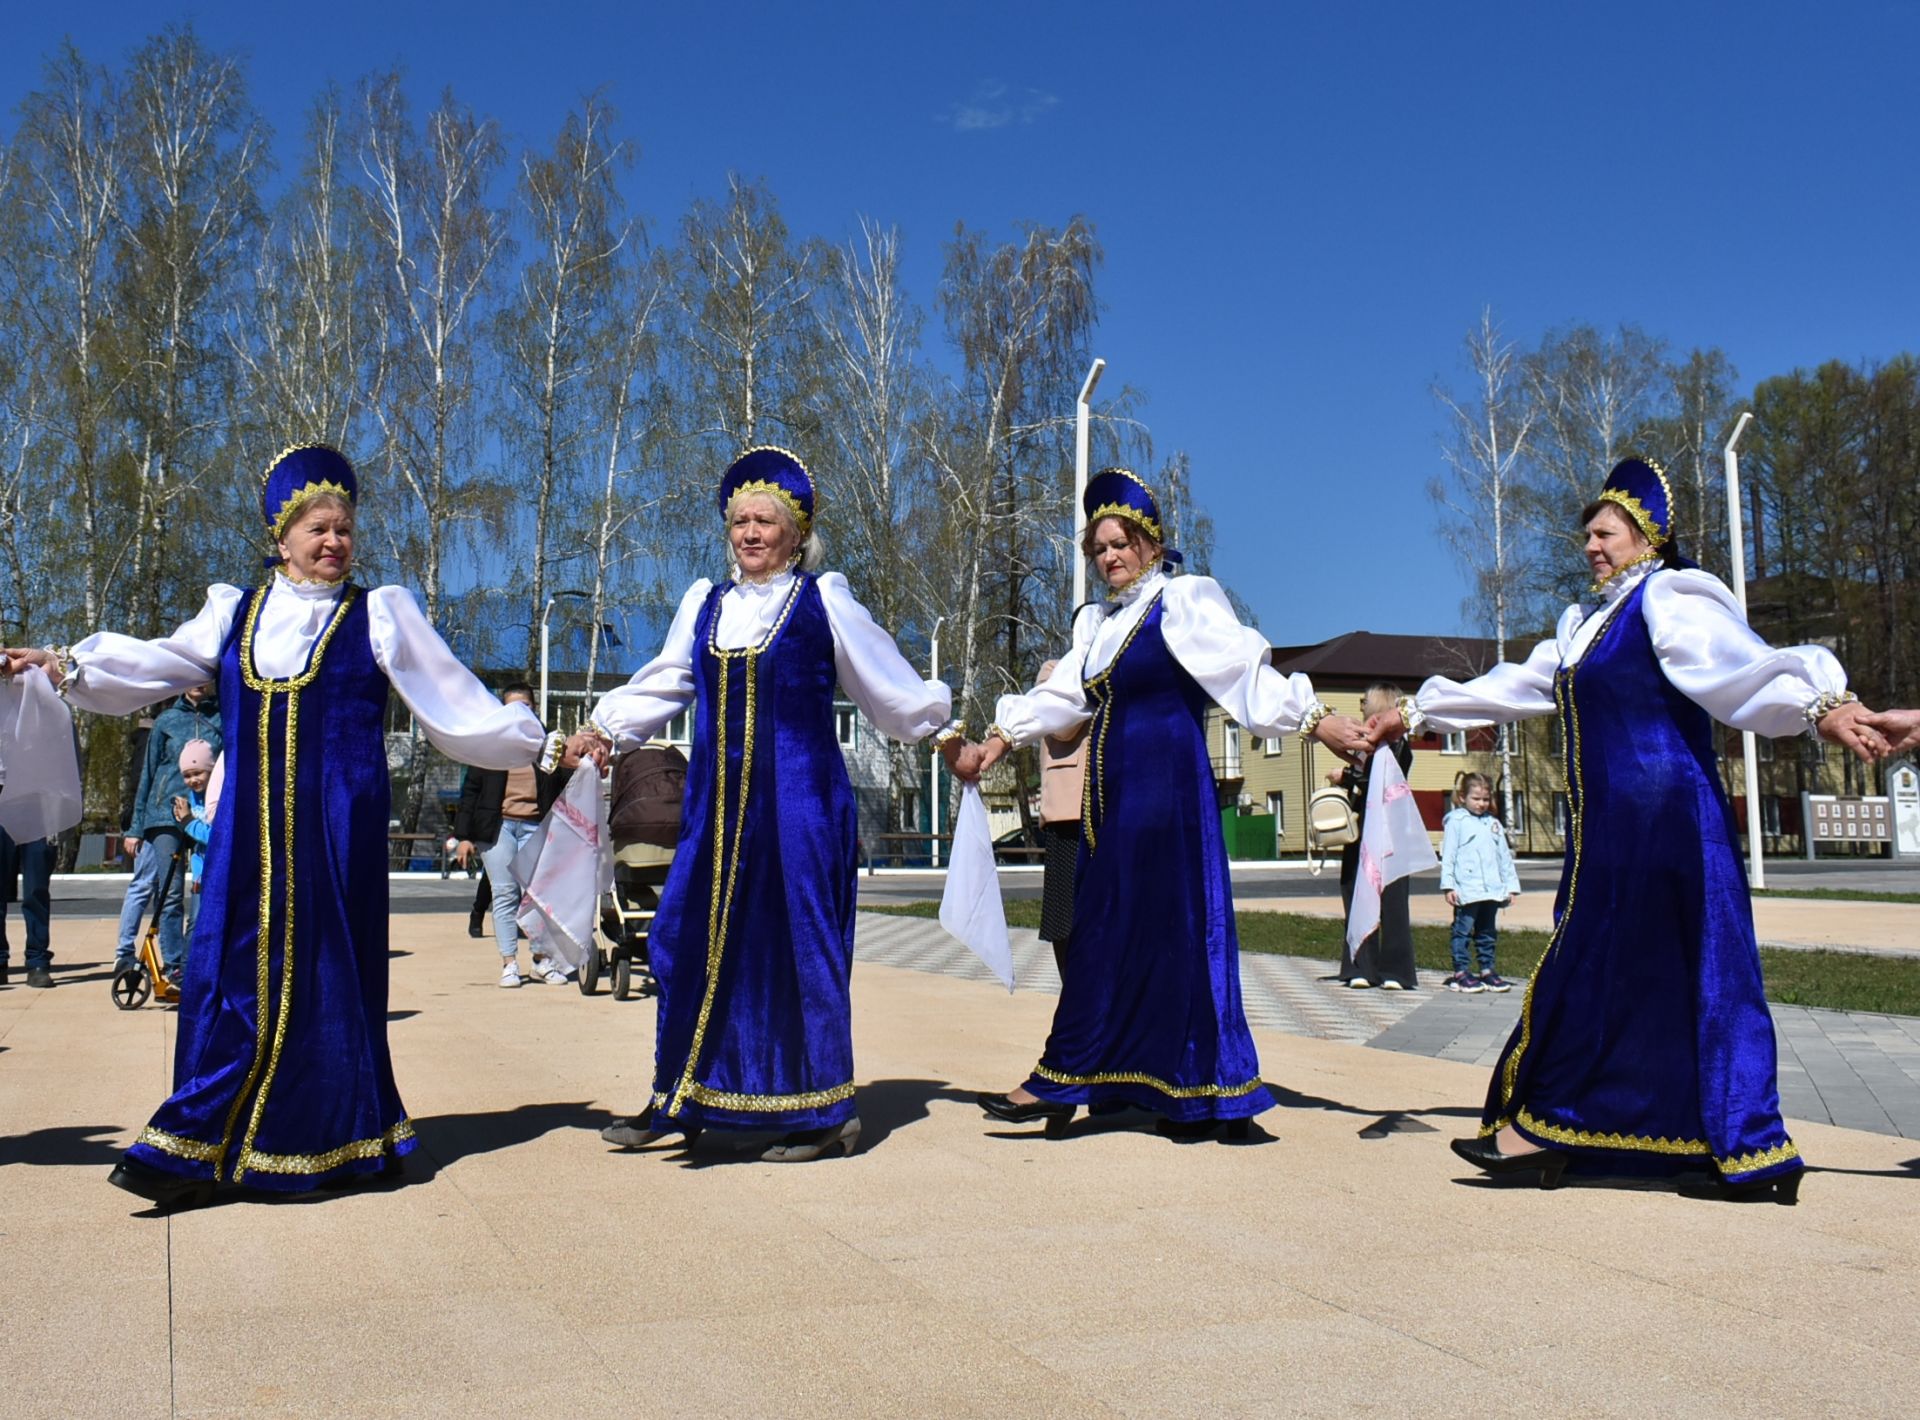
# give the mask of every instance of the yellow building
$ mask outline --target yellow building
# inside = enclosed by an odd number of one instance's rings
[[[1559,724],[1550,715],[1509,727],[1511,784],[1504,783],[1501,732],[1493,729],[1418,736],[1409,781],[1436,846],[1457,775],[1468,770],[1488,775],[1517,854],[1563,855],[1566,799]],[[1306,802],[1340,763],[1327,749],[1294,736],[1260,740],[1216,711],[1210,713],[1208,734],[1231,855],[1243,859],[1304,855]],[[1357,716],[1365,687],[1376,682],[1391,682],[1410,694],[1431,674],[1463,679],[1482,673],[1496,661],[1494,641],[1485,638],[1396,636],[1357,631],[1315,645],[1276,647],[1271,658],[1278,671],[1308,673],[1320,697],[1336,711]],[[1759,742],[1764,848],[1769,855],[1798,855],[1802,850],[1799,794],[1878,792],[1837,747],[1803,737]],[[1722,730],[1721,778],[1734,804],[1739,831],[1746,830],[1739,734]],[[1509,657],[1516,658],[1532,648],[1533,640],[1523,637],[1509,641]]]

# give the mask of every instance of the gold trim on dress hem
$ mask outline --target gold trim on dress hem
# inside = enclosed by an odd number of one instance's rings
[[[1072,1087],[1114,1084],[1146,1086],[1170,1098],[1180,1099],[1199,1098],[1237,1098],[1253,1093],[1264,1083],[1258,1076],[1241,1084],[1180,1086],[1143,1072],[1102,1072],[1086,1075],[1070,1075],[1036,1064],[1033,1075],[1051,1082]]]
[[[817,1108],[851,1099],[855,1093],[855,1085],[850,1081],[829,1089],[785,1095],[762,1095],[720,1091],[698,1083],[691,1084],[684,1092],[684,1098],[711,1108],[739,1112],[768,1113]]]
[[[222,1154],[221,1146],[175,1135],[149,1125],[143,1129],[135,1142],[172,1155],[200,1162],[216,1163]]]
[[[1540,1119],[1522,1106],[1513,1118],[1498,1120],[1492,1127],[1482,1127],[1481,1137],[1486,1137],[1511,1124],[1524,1132],[1561,1145],[1584,1148],[1647,1152],[1677,1156],[1711,1158],[1721,1174],[1730,1176],[1762,1170],[1801,1157],[1797,1146],[1790,1139],[1772,1148],[1726,1157],[1715,1155],[1708,1141],[1591,1131],[1560,1126]]]
[[[322,1174],[350,1161],[382,1157],[393,1150],[398,1143],[416,1138],[410,1120],[402,1119],[378,1137],[354,1141],[317,1155],[282,1155],[255,1153],[246,1154],[236,1174],[241,1170],[282,1175]]]

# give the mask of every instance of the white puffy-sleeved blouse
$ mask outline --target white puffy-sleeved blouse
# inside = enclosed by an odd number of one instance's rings
[[[1413,699],[1418,716],[1432,729],[1459,730],[1554,713],[1553,677],[1561,666],[1578,665],[1608,619],[1605,613],[1641,583],[1646,584],[1641,609],[1662,672],[1675,688],[1721,723],[1768,737],[1786,736],[1808,729],[1807,713],[1826,697],[1845,693],[1847,676],[1834,655],[1823,646],[1773,647],[1752,632],[1730,589],[1702,569],[1661,569],[1645,564],[1623,570],[1601,586],[1596,602],[1570,605],[1560,618],[1553,638],[1540,642],[1524,662],[1507,662],[1464,684],[1441,676],[1427,680]]]
[[[881,732],[899,741],[919,741],[947,724],[951,710],[951,693],[941,681],[923,679],[902,655],[891,636],[854,597],[843,574],[828,572],[815,577],[833,641],[836,670],[841,688]],[[618,749],[629,749],[651,737],[692,703],[695,695],[696,622],[714,582],[700,578],[684,594],[658,655],[636,672],[627,684],[605,694],[593,711],[592,722]],[[756,645],[773,628],[794,581],[789,571],[760,582],[734,581],[721,600],[714,641],[724,651]]]
[[[382,586],[365,591],[373,657],[434,746],[456,761],[482,768],[511,769],[539,761],[547,738],[530,707],[503,704],[462,664],[428,622],[410,591],[399,586]],[[169,636],[150,641],[110,632],[95,633],[71,648],[64,692],[72,704],[101,714],[126,715],[192,686],[217,679],[219,657],[245,594],[239,587],[214,583],[200,612]],[[275,574],[255,626],[253,662],[261,676],[282,680],[299,674],[335,609],[339,585],[297,582]]]
[[[996,704],[995,727],[1019,748],[1044,736],[1066,734],[1091,717],[1083,682],[1107,669],[1158,594],[1163,604],[1161,632],[1173,657],[1223,711],[1256,735],[1270,737],[1295,732],[1320,704],[1309,678],[1303,674],[1282,675],[1269,663],[1270,645],[1259,632],[1240,623],[1219,583],[1205,576],[1170,577],[1158,569],[1127,586],[1110,606],[1085,608],[1075,622],[1072,647],[1046,680],[1027,693],[1002,696]]]

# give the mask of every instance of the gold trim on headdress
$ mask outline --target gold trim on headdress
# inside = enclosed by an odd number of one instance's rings
[[[771,481],[758,479],[741,482],[728,497],[728,509],[741,494],[748,492],[768,494],[781,503],[794,518],[800,535],[803,539],[810,533],[812,518],[791,491]],[[818,491],[805,462],[797,453],[783,446],[763,444],[746,447],[733,460],[734,466],[754,453],[773,452],[791,460],[814,490],[816,503],[818,499]]]
[[[773,499],[786,509],[796,524],[800,537],[805,538],[810,530],[811,519],[791,491],[770,480],[755,479],[742,482],[735,488],[728,501],[729,511],[743,494],[763,494]]]
[[[269,525],[273,540],[280,541],[286,528],[303,503],[318,495],[325,494],[337,497],[351,506],[357,505],[353,492],[330,480],[321,480],[308,483],[292,491]],[[270,462],[261,476],[263,492],[275,469],[293,453],[313,449],[323,449],[345,459],[333,445],[315,441],[292,443],[283,448]]]
[[[1618,489],[1603,489],[1598,501],[1611,502],[1622,508],[1636,524],[1652,545],[1659,546],[1668,541],[1675,505],[1672,488],[1664,467],[1652,458],[1637,459],[1653,472],[1661,486],[1668,508],[1669,530],[1663,530],[1643,503],[1634,495]]]
[[[271,527],[273,538],[277,541],[283,537],[286,526],[295,518],[306,502],[319,495],[333,495],[352,507],[355,501],[351,492],[343,486],[328,479],[306,483],[292,492]]]
[[[1617,489],[1609,489],[1601,493],[1597,501],[1612,503],[1621,508],[1632,520],[1652,545],[1659,546],[1667,540],[1667,535],[1661,531],[1657,522],[1639,499],[1633,495]]]
[[[1130,506],[1116,503],[1102,504],[1090,512],[1087,518],[1087,527],[1094,527],[1102,519],[1108,517],[1119,517],[1132,521],[1148,533],[1156,543],[1164,543],[1164,538],[1160,524],[1139,510]]]

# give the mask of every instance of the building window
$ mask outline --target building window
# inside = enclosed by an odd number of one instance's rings
[[[856,744],[857,728],[857,713],[852,705],[835,705],[836,738],[842,747],[851,748]]]
[[[692,742],[692,710],[686,710],[675,716],[667,725],[661,733],[663,738],[672,745],[690,746]]]
[[[1282,736],[1265,737],[1261,741],[1263,753],[1268,757],[1279,757],[1285,752],[1286,737]]]
[[[1269,791],[1266,795],[1266,808],[1268,813],[1273,816],[1276,839],[1284,837],[1285,831],[1285,796],[1283,791]]]
[[[1218,769],[1217,777],[1227,779],[1242,778],[1240,728],[1233,719],[1226,719],[1223,726],[1223,760]]]
[[[1770,738],[1756,735],[1756,763],[1771,763],[1775,757],[1774,741]]]
[[[1515,792],[1511,794],[1509,803],[1510,821],[1505,824],[1510,836],[1517,837],[1524,836],[1527,831],[1527,808],[1525,794]]]
[[[1556,833],[1563,838],[1568,837],[1571,831],[1569,816],[1570,806],[1568,795],[1564,792],[1555,791],[1552,795],[1552,812]]]
[[[1455,731],[1443,732],[1441,752],[1445,754],[1456,755],[1464,755],[1467,751],[1467,738],[1466,731]]]
[[[1562,757],[1563,751],[1563,727],[1560,718],[1556,716],[1549,721],[1548,738],[1548,752],[1549,756],[1556,759]]]
[[[1768,795],[1761,798],[1760,803],[1763,835],[1778,836],[1782,833],[1781,825],[1780,802],[1777,797]],[[1760,740],[1762,744],[1770,743],[1765,740]]]

